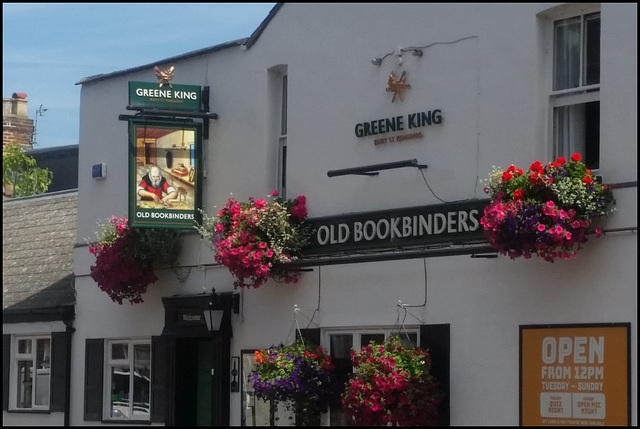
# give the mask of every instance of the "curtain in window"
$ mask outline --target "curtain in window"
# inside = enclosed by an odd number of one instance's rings
[[[554,90],[560,90],[564,89],[575,88],[580,85],[580,36],[581,30],[580,17],[556,21],[554,31],[555,35],[554,80]]]

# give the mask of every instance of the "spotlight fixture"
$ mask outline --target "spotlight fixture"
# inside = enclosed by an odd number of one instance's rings
[[[411,52],[412,56],[422,57],[423,53],[422,49],[420,48],[414,47],[411,47],[407,48],[401,49],[401,53],[404,52]]]
[[[371,61],[372,64],[378,66],[380,66],[381,65],[383,60],[390,55],[391,55],[395,52],[393,51],[381,57],[374,57]]]

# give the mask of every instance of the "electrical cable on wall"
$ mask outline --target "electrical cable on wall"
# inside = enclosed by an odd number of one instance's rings
[[[422,169],[420,169],[423,179],[428,188],[435,198],[444,203],[446,203],[448,202],[444,200],[437,196],[431,188],[427,181],[426,177]]]
[[[320,306],[321,290],[321,267],[318,267],[318,295],[317,306],[313,313],[309,322],[306,327],[306,329],[308,329],[312,322],[316,314],[319,310]]]

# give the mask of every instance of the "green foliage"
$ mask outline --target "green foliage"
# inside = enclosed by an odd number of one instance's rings
[[[3,185],[13,185],[14,189],[13,194],[16,197],[22,197],[47,192],[52,180],[53,175],[51,171],[45,168],[37,168],[36,159],[26,155],[23,148],[18,143],[11,143],[3,148]]]
[[[160,265],[158,267],[167,267],[176,268],[177,257],[181,249],[180,230],[165,228],[133,228],[132,230],[136,237],[135,258],[141,260],[148,260]]]

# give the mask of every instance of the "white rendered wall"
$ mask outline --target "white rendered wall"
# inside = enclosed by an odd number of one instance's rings
[[[267,70],[282,63],[288,67],[289,97],[288,146],[288,197],[305,194],[310,217],[426,205],[484,197],[481,183],[494,165],[505,167],[512,163],[525,168],[536,160],[551,161],[551,149],[547,141],[547,88],[538,14],[555,4],[284,4],[251,49],[234,48],[171,64],[176,66],[173,84],[211,85],[211,110],[220,116],[210,123],[210,137],[205,147],[204,209],[213,216],[232,193],[239,200],[267,195],[275,187],[270,164],[275,142]],[[451,425],[517,425],[519,414],[519,325],[631,322],[632,423],[637,425],[637,340],[637,235],[621,232],[589,241],[576,260],[549,263],[542,260],[477,259],[461,256],[316,267],[293,286],[270,282],[256,290],[242,290],[242,314],[233,316],[232,356],[244,349],[267,347],[288,340],[297,306],[324,328],[391,326],[397,321],[396,303],[423,304],[411,311],[426,324],[451,323]],[[225,268],[214,267],[211,250],[194,233],[185,238],[181,263],[193,267],[183,284],[168,270],[144,297],[145,304],[118,306],[87,276],[94,259],[83,246],[76,250],[75,266],[78,303],[73,347],[72,425],[87,424],[83,421],[84,339],[102,337],[147,337],[160,334],[165,321],[161,297],[186,294],[233,291],[233,280]],[[82,86],[78,237],[92,237],[98,220],[127,214],[128,164],[127,125],[116,117],[127,112],[127,81],[155,81],[153,69],[86,84]],[[637,180],[636,4],[602,4],[601,173],[606,184]],[[356,138],[355,123],[441,108],[444,123],[420,129],[425,138],[374,146],[372,138]],[[424,172],[433,196],[418,169],[388,170],[375,177],[354,176],[326,177],[329,170],[415,158],[429,167]],[[605,228],[637,227],[637,188],[615,190],[619,211],[604,224]],[[385,89],[390,71],[406,70],[411,88],[394,104]],[[369,60],[402,47],[428,45],[435,42],[447,42],[425,49],[422,59],[405,52],[401,69],[392,54],[377,68]],[[100,161],[108,164],[108,178],[99,181],[90,179],[90,166]],[[231,393],[231,425],[240,425],[240,394]]]

